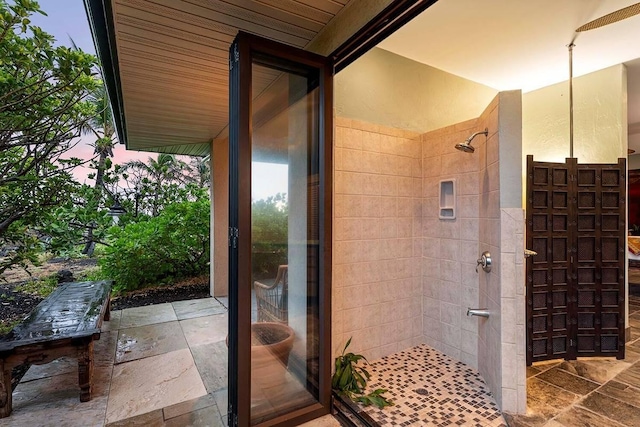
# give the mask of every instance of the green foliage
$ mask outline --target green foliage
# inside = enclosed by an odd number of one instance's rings
[[[286,194],[279,193],[274,196],[252,202],[252,271],[255,279],[262,279],[273,276],[280,264],[287,264],[288,250],[288,206]]]
[[[364,356],[350,352],[345,354],[346,351],[351,342],[351,337],[347,342],[341,356],[337,357],[335,361],[335,371],[332,380],[332,388],[353,400],[367,406],[373,404],[380,408],[387,406],[392,406],[393,402],[381,395],[388,390],[382,389],[377,389],[365,395],[365,390],[367,382],[370,378],[369,372],[356,364],[362,360],[367,362]]]
[[[99,281],[108,279],[108,278],[99,266],[95,268],[89,269],[79,273],[77,280],[80,281]]]
[[[109,230],[112,244],[105,248],[105,256],[100,261],[104,276],[114,280],[114,290],[118,291],[135,289],[168,281],[168,280],[194,276],[208,272],[209,264],[209,224],[210,202],[204,198],[193,202],[184,202],[170,205],[156,217],[149,218],[136,223],[127,224],[124,228],[113,227]]]
[[[81,185],[76,184],[68,199],[60,206],[46,213],[42,218],[42,226],[38,228],[47,238],[44,242],[45,249],[57,256],[70,257],[78,256],[89,240],[87,230],[91,228],[91,242],[106,244],[106,235],[108,228],[113,225],[113,219],[108,215],[104,197],[93,188],[85,184]]]
[[[0,336],[7,334],[19,323],[20,323],[20,319],[15,319],[17,320],[0,321]]]
[[[30,0],[17,0],[10,3],[0,0],[0,273],[13,265],[24,265],[35,257],[39,245],[33,228],[41,225],[44,216],[68,200],[72,187],[70,170],[82,162],[78,159],[65,160],[61,158],[73,145],[69,142],[79,135],[83,124],[94,115],[94,108],[86,97],[98,84],[92,72],[96,58],[77,49],[60,46],[55,48],[53,37],[31,24],[29,17],[34,13],[42,13],[37,2]]]
[[[15,292],[21,292],[30,294],[45,298],[54,291],[58,284],[56,275],[52,275],[41,279],[31,280],[21,285],[15,287]]]
[[[156,216],[169,205],[173,203],[196,200],[208,196],[208,192],[203,186],[197,172],[185,162],[178,159],[174,156],[169,154],[160,154],[157,159],[149,158],[146,163],[138,160],[128,162],[115,168],[115,173],[119,175],[120,180],[126,182],[127,187],[123,192],[127,199],[120,200],[124,207],[136,217],[140,215]]]

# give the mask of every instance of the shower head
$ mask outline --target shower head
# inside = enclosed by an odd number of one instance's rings
[[[471,144],[472,140],[477,136],[481,134],[488,135],[488,128],[484,128],[486,129],[483,131],[476,132],[473,134],[462,143],[455,144],[455,148],[461,151],[468,153],[472,153],[476,150],[475,149]]]
[[[469,141],[464,141],[466,142],[456,144],[455,147],[457,149],[464,152],[469,153],[473,153],[475,150],[475,148],[469,144]]]

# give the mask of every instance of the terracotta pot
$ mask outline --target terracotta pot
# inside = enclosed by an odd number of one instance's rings
[[[263,393],[258,394],[259,389],[267,389],[282,384],[285,380],[285,374],[287,369],[288,359],[293,346],[294,336],[294,332],[292,328],[285,324],[273,322],[260,322],[251,324],[251,380],[252,398]]]
[[[267,389],[278,385],[283,382],[287,367],[289,355],[293,346],[294,332],[289,326],[281,323],[269,322],[260,322],[251,325],[251,334],[252,338],[251,349],[251,364],[252,394],[256,391],[256,386],[263,389]]]

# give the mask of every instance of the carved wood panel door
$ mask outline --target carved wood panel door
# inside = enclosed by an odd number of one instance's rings
[[[619,159],[618,164],[578,164],[576,159],[567,159],[565,163],[534,162],[532,156],[527,156],[527,247],[538,254],[527,259],[527,363],[558,358],[571,359],[588,356],[614,356],[624,358],[624,299],[626,234],[625,225],[625,211],[626,188],[625,181],[626,159]]]

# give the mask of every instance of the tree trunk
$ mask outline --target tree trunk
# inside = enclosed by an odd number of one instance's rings
[[[97,199],[99,199],[102,193],[104,178],[105,165],[107,156],[106,150],[102,150],[100,153],[97,169],[95,182],[94,189]],[[87,236],[87,240],[85,246],[82,251],[82,253],[91,257],[94,251],[95,247],[95,243],[93,239],[93,227],[89,225]],[[96,209],[99,209],[99,203],[98,206]]]

